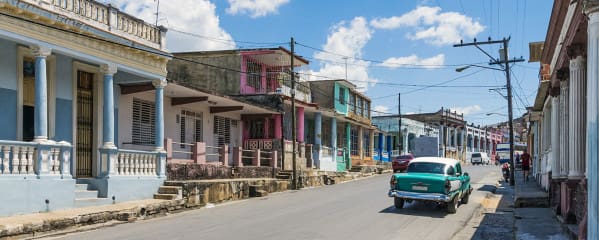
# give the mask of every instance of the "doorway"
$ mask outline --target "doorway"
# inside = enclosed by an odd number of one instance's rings
[[[93,109],[94,97],[94,74],[92,73],[81,71],[77,71],[77,107],[76,120],[77,124],[76,147],[76,156],[77,166],[76,173],[78,178],[85,177],[92,177],[93,148],[94,107]]]

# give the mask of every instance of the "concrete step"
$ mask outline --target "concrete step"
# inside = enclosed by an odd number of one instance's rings
[[[159,194],[174,194],[178,195],[182,193],[182,187],[176,186],[161,186],[158,191]]]
[[[76,190],[75,193],[75,198],[78,199],[96,198],[98,197],[98,191],[82,190]]]
[[[112,204],[112,200],[108,198],[99,198],[96,197],[92,198],[76,198],[75,201],[75,208],[81,207],[96,206],[104,205],[108,205]]]
[[[257,190],[254,194],[254,196],[249,196],[252,197],[264,197],[268,195],[268,192],[264,190]]]
[[[76,186],[75,190],[88,190],[88,184],[76,184]]]
[[[170,200],[174,200],[177,199],[178,195],[176,194],[164,194],[156,193],[158,194],[154,194],[154,199]]]

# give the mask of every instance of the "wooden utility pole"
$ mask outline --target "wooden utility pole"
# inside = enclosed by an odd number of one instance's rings
[[[502,70],[505,71],[506,77],[507,98],[508,102],[509,131],[510,151],[510,185],[514,186],[515,175],[514,170],[515,170],[514,155],[514,137],[513,120],[512,97],[512,92],[510,70],[510,63],[521,62],[525,60],[523,58],[508,60],[508,45],[510,37],[501,40],[491,41],[490,38],[485,42],[476,42],[476,38],[473,43],[465,43],[455,44],[454,47],[471,46],[475,46],[485,54],[493,60],[489,63],[490,65],[499,64],[501,67],[501,64],[505,64]],[[503,44],[503,50],[502,55],[500,59],[496,59],[479,47],[479,45],[485,45],[488,44]],[[490,67],[479,66],[486,69]],[[468,65],[471,66],[477,66],[475,65]]]
[[[290,47],[291,55],[290,65],[291,69],[291,107],[292,129],[292,168],[293,172],[292,177],[293,177],[292,182],[292,189],[298,189],[297,168],[296,163],[297,159],[296,152],[296,144],[297,130],[296,128],[297,124],[296,120],[295,97],[295,83],[294,60],[294,39],[295,38],[291,37]]]

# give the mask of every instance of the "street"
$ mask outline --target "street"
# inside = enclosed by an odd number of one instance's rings
[[[447,214],[444,208],[439,208],[432,204],[414,203],[408,204],[403,210],[394,209],[392,199],[386,196],[390,174],[379,175],[367,179],[323,187],[272,194],[266,197],[217,205],[212,208],[204,208],[155,219],[127,224],[86,232],[67,235],[60,239],[450,239],[470,218],[483,198],[500,176],[500,168],[495,166],[465,166],[464,171],[469,173],[472,179],[474,191],[468,204],[459,206],[457,214]]]

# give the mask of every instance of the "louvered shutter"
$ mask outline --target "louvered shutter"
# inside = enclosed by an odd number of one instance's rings
[[[155,144],[155,106],[154,102],[147,101],[135,98],[133,99],[132,128],[132,143],[140,145],[150,145]]]

